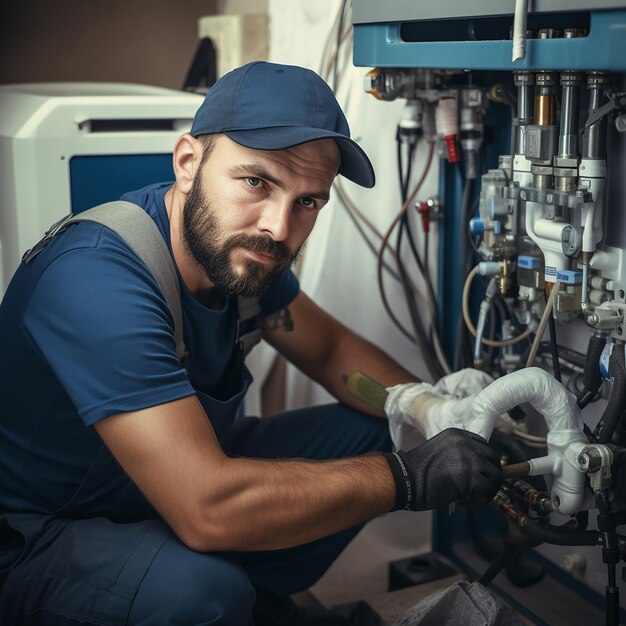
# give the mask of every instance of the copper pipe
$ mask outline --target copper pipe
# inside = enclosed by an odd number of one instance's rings
[[[540,126],[554,125],[554,97],[549,95],[537,95],[535,98],[535,123]]]
[[[528,476],[530,472],[530,464],[527,462],[520,463],[502,466],[502,472],[504,478],[512,478]]]

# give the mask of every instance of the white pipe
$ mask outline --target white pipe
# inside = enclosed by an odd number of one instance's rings
[[[526,368],[498,379],[474,397],[470,410],[473,416],[467,428],[488,440],[499,416],[521,403],[530,403],[544,418],[549,430],[547,438],[548,456],[531,460],[531,475],[552,474],[554,478],[551,494],[554,510],[564,514],[572,514],[592,505],[585,492],[585,472],[578,467],[577,458],[588,442],[583,432],[583,419],[575,397],[545,371],[538,368]]]
[[[559,222],[542,217],[542,204],[528,201],[526,205],[526,214],[525,227],[528,235],[543,252],[545,263],[545,281],[550,282],[555,282],[558,271],[569,268],[569,260],[564,254],[562,249],[561,238],[562,231],[568,224],[564,222]]]
[[[516,0],[515,5],[515,10],[513,30],[512,62],[525,58],[526,44],[527,17],[529,0]]]

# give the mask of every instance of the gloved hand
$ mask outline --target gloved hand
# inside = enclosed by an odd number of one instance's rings
[[[385,411],[388,417],[390,434],[396,448],[411,448],[447,428],[465,428],[471,418],[471,408],[473,395],[488,386],[493,380],[489,375],[478,370],[467,368],[444,377],[433,386],[427,383],[410,383],[398,385],[387,389],[388,395],[385,405]],[[495,425],[498,430],[510,433],[514,425],[508,415],[502,415]]]
[[[499,456],[482,437],[471,432],[450,427],[419,446],[406,452],[401,450],[395,453],[386,454],[396,485],[397,494],[394,510],[406,509],[415,511],[433,509],[457,501],[469,507],[482,506],[490,501],[502,483],[502,475]]]
[[[482,390],[495,380],[487,373],[480,370],[472,368],[466,368],[442,377],[434,385],[434,389],[440,393],[457,398],[465,398]]]

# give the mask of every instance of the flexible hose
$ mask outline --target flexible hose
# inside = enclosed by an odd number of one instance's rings
[[[609,370],[614,380],[609,401],[601,418],[594,431],[594,435],[599,443],[606,443],[610,442],[623,412],[626,402],[626,373],[625,352],[623,342],[616,342],[613,347],[609,363]]]
[[[556,334],[556,326],[554,316],[550,316],[548,327],[549,327],[550,341],[551,352],[553,364],[553,370],[554,376],[558,382],[562,382],[562,379],[560,366],[558,346]]]
[[[490,584],[493,580],[507,564],[517,551],[519,547],[512,545],[507,545],[504,549],[488,568],[480,577],[477,582],[486,587]]]
[[[533,343],[527,360],[526,367],[531,367],[536,357],[545,329],[554,306],[554,301],[560,288],[560,284],[557,280],[554,284],[546,305],[546,307],[543,314]]]
[[[538,541],[554,545],[571,546],[597,546],[600,542],[600,533],[597,531],[586,531],[573,529],[565,525],[557,527],[551,526],[544,526],[529,518],[526,523],[521,529],[523,533]]]
[[[599,366],[599,361],[606,342],[605,336],[599,335],[591,335],[588,344],[584,363],[583,382],[584,386],[577,399],[578,404],[580,408],[584,408],[591,401],[598,391],[602,383],[602,378]]]
[[[469,307],[469,295],[471,284],[474,278],[478,274],[478,270],[475,266],[469,273],[466,279],[463,290],[462,299],[462,308],[463,318],[468,329],[472,336],[476,337],[476,330],[470,316]],[[492,340],[482,337],[482,343],[486,346],[501,347],[514,345],[527,338],[530,334],[530,330],[526,329],[524,332],[510,339],[502,341],[496,340]]]

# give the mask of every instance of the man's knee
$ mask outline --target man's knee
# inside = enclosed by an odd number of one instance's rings
[[[172,538],[163,547],[155,559],[140,586],[130,611],[128,626],[147,626],[170,623],[196,625],[213,624],[223,626],[239,626],[249,624],[255,593],[247,575],[238,563],[227,557],[194,552],[186,548],[176,539]]]

